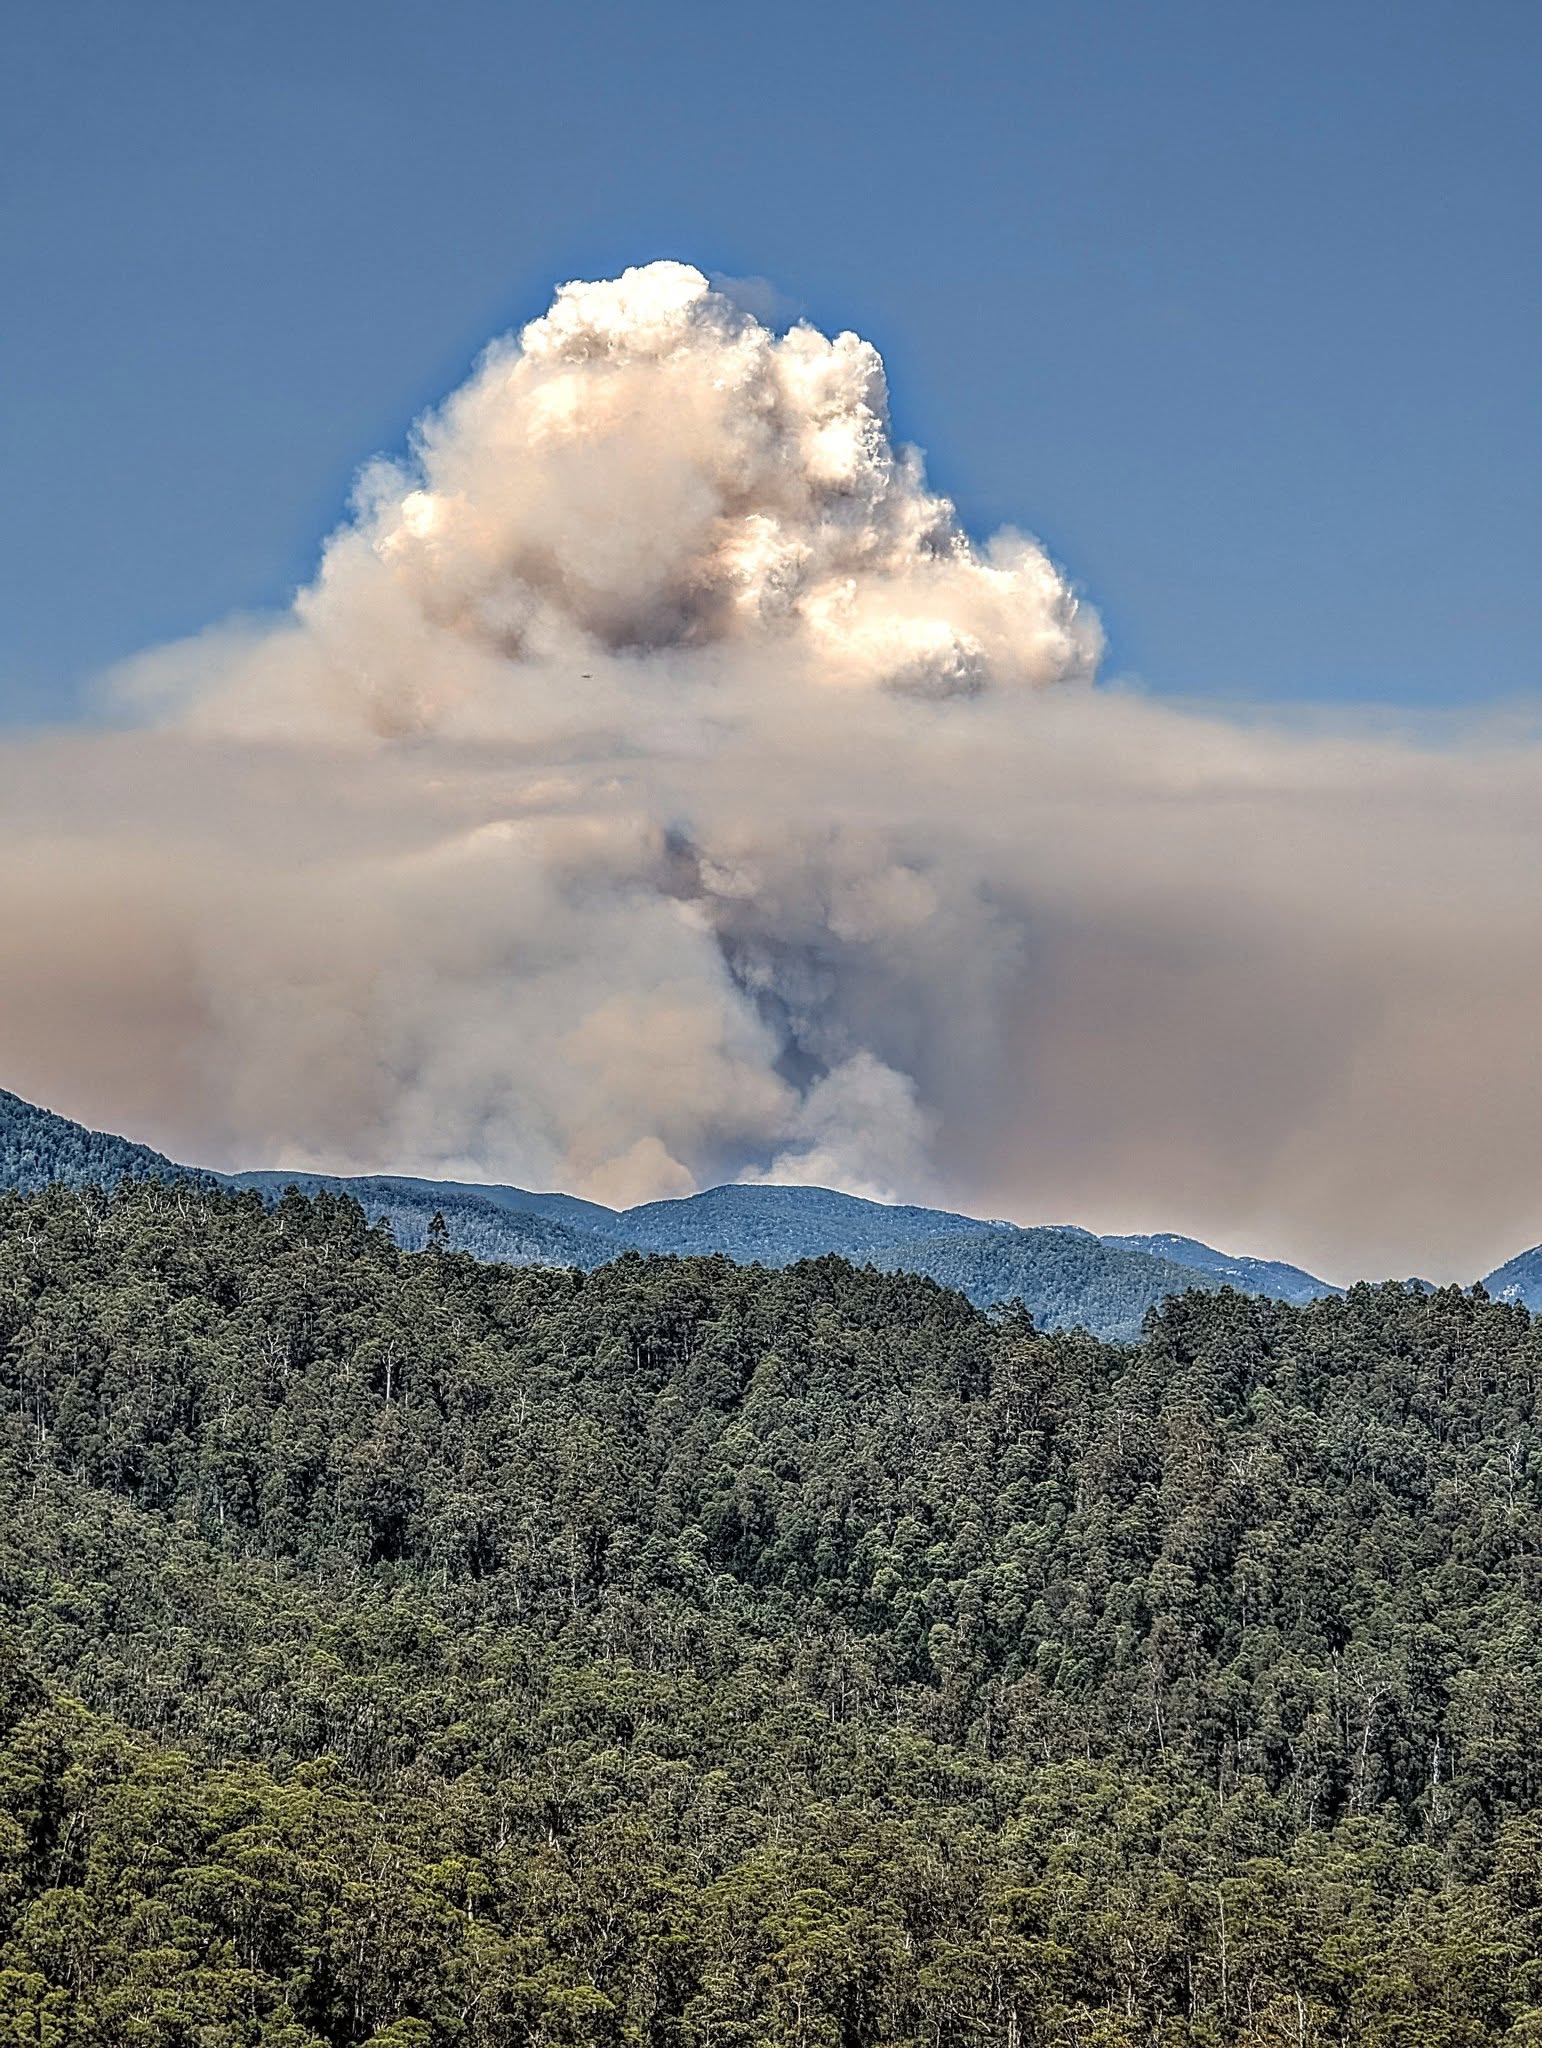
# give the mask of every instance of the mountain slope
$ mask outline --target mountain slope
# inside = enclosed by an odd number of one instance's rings
[[[1172,1233],[1142,1235],[1106,1236],[1100,1240],[1106,1245],[1146,1253],[1213,1276],[1216,1280],[1242,1291],[1298,1304],[1343,1291],[1286,1262],[1223,1253],[1195,1239]]]
[[[977,1234],[995,1227],[955,1213],[917,1206],[884,1204],[819,1187],[733,1183],[691,1196],[634,1207],[614,1218],[613,1233],[640,1250],[688,1254],[723,1253],[738,1260],[782,1266],[800,1258],[835,1254],[857,1260],[903,1241],[955,1234]]]
[[[232,1175],[230,1183],[276,1197],[288,1186],[350,1194],[373,1221],[385,1220],[404,1249],[421,1248],[434,1212],[443,1215],[450,1247],[511,1264],[571,1264],[590,1271],[626,1251],[677,1256],[720,1256],[779,1269],[810,1257],[839,1256],[886,1271],[918,1273],[957,1289],[979,1307],[1020,1298],[1043,1329],[1083,1325],[1101,1336],[1128,1339],[1137,1334],[1145,1312],[1171,1293],[1223,1284],[1222,1279],[1165,1258],[1102,1243],[1090,1233],[1068,1227],[1021,1228],[912,1205],[887,1205],[820,1188],[733,1184],[616,1213],[572,1198],[530,1195],[523,1189],[383,1176],[354,1178],[265,1171]],[[589,1228],[560,1220],[564,1212],[584,1216]]]
[[[557,1191],[533,1191],[509,1185],[426,1179],[418,1177],[391,1175],[369,1177],[394,1187],[434,1196],[441,1208],[446,1198],[455,1201],[466,1199],[487,1202],[508,1211],[542,1217],[562,1225],[605,1236],[620,1212],[583,1198]]]
[[[187,1178],[189,1171],[152,1149],[115,1135],[91,1130],[74,1121],[38,1107],[9,1092],[0,1089],[0,1186],[26,1193],[55,1182],[71,1186],[98,1184],[111,1187],[124,1178]]]
[[[1128,1341],[1138,1336],[1146,1313],[1167,1297],[1193,1289],[1213,1291],[1226,1283],[1204,1272],[1140,1252],[1107,1246],[1091,1233],[1065,1226],[1026,1229],[992,1226],[971,1234],[957,1233],[900,1242],[874,1253],[871,1262],[885,1270],[923,1274],[965,1295],[975,1306],[985,1308],[1014,1299],[1027,1305],[1040,1329],[1053,1330],[1081,1326],[1104,1338]]]
[[[1536,1246],[1517,1255],[1491,1272],[1483,1283],[1491,1295],[1500,1300],[1518,1302],[1534,1312],[1542,1311],[1542,1246]]]
[[[216,1175],[179,1165],[147,1147],[94,1131],[0,1091],[0,1185],[26,1191],[57,1180],[70,1185],[146,1177],[215,1179],[275,1201],[288,1186],[347,1195],[358,1201],[372,1223],[384,1222],[403,1249],[421,1248],[436,1212],[443,1217],[449,1247],[510,1265],[560,1265],[592,1270],[629,1251],[680,1256],[713,1255],[775,1267],[832,1254],[888,1271],[923,1274],[963,1293],[978,1307],[1020,1299],[1043,1329],[1083,1325],[1097,1335],[1128,1340],[1136,1335],[1146,1312],[1171,1293],[1225,1286],[1289,1301],[1306,1301],[1333,1290],[1296,1268],[1268,1260],[1228,1257],[1192,1239],[1164,1236],[1101,1239],[1073,1226],[1025,1228],[922,1206],[884,1204],[817,1187],[726,1185],[688,1197],[615,1211],[564,1193],[404,1176],[340,1176],[279,1169]]]
[[[388,1176],[343,1177],[277,1170],[261,1170],[220,1177],[231,1187],[258,1191],[268,1200],[278,1199],[289,1186],[311,1195],[322,1191],[350,1196],[361,1204],[372,1223],[384,1221],[403,1250],[420,1250],[427,1241],[429,1225],[437,1212],[444,1220],[449,1248],[467,1251],[480,1258],[514,1264],[574,1265],[588,1270],[613,1258],[622,1247],[537,1209],[527,1211],[503,1197],[519,1196],[523,1191],[504,1188],[452,1190],[455,1185]]]

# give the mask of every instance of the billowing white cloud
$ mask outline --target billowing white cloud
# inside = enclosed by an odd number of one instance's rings
[[[734,1177],[805,1179],[1112,1227],[1183,1227],[1348,1268],[1466,1271],[1542,1230],[1533,1164],[1542,1111],[1533,1047],[1542,981],[1541,751],[1525,736],[1432,746],[1341,733],[1294,737],[1096,689],[1097,623],[1035,543],[1010,533],[977,548],[889,432],[882,364],[867,343],[798,326],[779,336],[685,265],[655,264],[610,283],[573,285],[417,430],[409,462],[374,465],[290,618],[149,653],[117,680],[148,721],[141,731],[46,737],[0,753],[0,1081],[207,1162],[432,1171],[561,1185],[621,1203]]]

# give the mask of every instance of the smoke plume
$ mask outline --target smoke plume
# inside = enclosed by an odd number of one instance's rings
[[[206,1163],[420,1171],[544,1184],[624,1203],[735,1178],[797,1179],[1109,1228],[1187,1228],[1348,1269],[1468,1272],[1542,1232],[1534,1169],[1542,1091],[1534,1049],[1542,975],[1541,748],[1513,732],[1433,745],[1348,732],[1289,733],[1163,707],[1096,684],[1097,622],[1033,540],[1006,532],[977,547],[889,427],[882,363],[858,337],[772,331],[689,267],[661,262],[606,283],[573,285],[416,431],[407,461],[373,465],[290,616],[151,652],[115,679],[139,726],[19,741],[0,753],[0,1081]]]

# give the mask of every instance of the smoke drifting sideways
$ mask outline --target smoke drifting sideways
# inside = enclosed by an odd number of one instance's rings
[[[623,1204],[733,1179],[792,1179],[1105,1229],[1174,1228],[1298,1257],[1333,1275],[1414,1270],[1465,1277],[1542,1232],[1542,1068],[1534,1057],[1542,989],[1542,749],[1523,731],[1479,731],[1433,745],[1346,729],[1290,732],[1164,706],[1097,684],[1098,623],[1033,540],[1008,532],[977,548],[889,428],[882,362],[858,337],[772,331],[684,264],[656,263],[608,283],[573,284],[416,430],[407,461],[373,465],[290,616],[150,652],[116,676],[114,726],[37,735],[0,748],[0,1081],[24,1094],[207,1163],[434,1173],[556,1187]]]

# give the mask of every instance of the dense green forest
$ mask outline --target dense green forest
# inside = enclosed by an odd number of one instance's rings
[[[646,2048],[889,2048],[1364,2043],[1393,2048],[1542,2041],[1542,1325],[1478,1291],[1364,1287],[1298,1307],[1217,1291],[1175,1297],[1131,1347],[1038,1332],[1020,1311],[983,1312],[929,1280],[820,1259],[778,1270],[630,1254],[592,1274],[483,1264],[436,1243],[407,1254],[353,1202],[148,1183],[0,1196],[0,2048],[493,2048],[493,2044],[646,2044]]]

